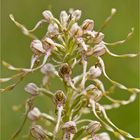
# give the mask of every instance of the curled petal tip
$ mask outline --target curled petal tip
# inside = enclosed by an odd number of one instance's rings
[[[9,14],[9,16],[12,20],[14,18],[13,14]]]
[[[117,11],[117,9],[116,8],[112,8],[111,10],[111,14],[115,14]]]

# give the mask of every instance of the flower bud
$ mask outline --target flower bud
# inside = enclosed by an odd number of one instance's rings
[[[105,55],[106,49],[105,51],[105,46],[103,42],[100,43],[94,46],[93,50],[93,54],[95,57],[102,56],[104,53]]]
[[[65,27],[67,26],[67,24],[69,17],[67,13],[65,12],[67,11],[61,11],[60,16],[60,20],[62,25]]]
[[[72,36],[81,37],[83,35],[83,31],[82,31],[81,27],[79,27],[77,23],[74,23],[71,28],[70,31],[70,35]]]
[[[59,75],[63,78],[66,76],[70,76],[72,72],[70,66],[69,67],[68,63],[63,63],[65,64],[62,64],[59,71]]]
[[[43,140],[47,138],[47,135],[44,129],[39,125],[33,125],[30,130],[31,135],[38,140]]]
[[[45,87],[48,83],[50,78],[51,77],[58,74],[56,70],[55,69],[55,68],[52,64],[48,63],[44,65],[41,69],[41,73],[45,74],[45,75],[42,80],[43,87],[44,85]]]
[[[41,68],[41,72],[46,75],[49,75],[54,74],[55,70],[55,67],[50,63],[48,63]]]
[[[43,46],[45,50],[52,48],[54,48],[56,44],[55,43],[51,38],[45,37],[43,40]]]
[[[83,28],[81,29],[86,30],[92,31],[94,27],[94,21],[89,19],[87,19],[83,22],[82,27]]]
[[[63,91],[62,90],[58,90],[58,92],[57,90],[54,96],[54,101],[57,106],[63,106],[64,105],[66,101],[66,97]]]
[[[70,122],[66,122],[63,126],[63,130],[68,133],[75,134],[77,132],[76,123],[73,121],[68,121]]]
[[[87,92],[86,95],[88,98],[92,99],[97,102],[101,99],[103,95],[102,91],[97,88],[97,87],[92,84],[93,85],[89,85],[86,89]]]
[[[51,23],[50,25],[49,23],[47,35],[51,37],[54,37],[59,34],[59,29],[57,24],[55,23]]]
[[[76,10],[72,12],[72,19],[75,19],[73,20],[78,21],[80,19],[82,11],[81,13],[81,10]]]
[[[68,12],[68,13],[72,15],[72,14],[74,11],[73,7],[72,9],[71,7]]]
[[[53,17],[52,13],[48,10],[45,10],[45,12],[44,10],[42,14],[47,22],[51,22],[50,21]]]
[[[90,79],[94,79],[99,77],[102,73],[102,71],[100,67],[96,66],[92,66],[89,70],[88,74],[89,74]]]
[[[34,39],[31,43],[30,47],[32,50],[34,54],[46,53],[45,52],[45,50],[44,49],[41,41],[36,39],[35,41]]]
[[[92,121],[88,126],[87,128],[87,132],[90,134],[94,134],[100,130],[101,126],[100,122],[96,121]]]
[[[103,95],[102,91],[97,88],[93,89],[92,93],[93,91],[93,93],[91,97],[91,99],[92,97],[94,101],[98,102],[103,96]]]
[[[31,121],[35,121],[39,119],[41,115],[41,113],[38,108],[34,107],[30,112],[29,110],[27,117],[28,115],[28,117]]]
[[[38,89],[37,85],[33,83],[30,83],[26,85],[24,89],[24,90],[34,96],[39,95],[38,90]]]
[[[102,134],[101,132],[98,136],[99,140],[111,140],[109,135],[107,134],[109,133],[104,132]]]

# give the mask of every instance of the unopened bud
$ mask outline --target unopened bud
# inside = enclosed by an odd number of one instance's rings
[[[88,126],[87,128],[87,132],[90,134],[94,134],[100,130],[101,126],[100,122],[96,121],[92,121]]]
[[[111,140],[109,135],[107,134],[109,133],[104,132],[102,134],[101,132],[98,136],[99,140]]]
[[[45,86],[48,82],[50,77],[55,75],[56,73],[57,75],[57,71],[55,69],[54,65],[53,65],[49,63],[46,64],[42,67],[40,71],[42,72],[40,73],[42,73],[46,76],[43,77],[42,84]]]
[[[98,57],[99,56],[103,56],[101,55],[105,54],[106,50],[105,51],[105,46],[103,42],[100,43],[94,46],[93,51],[93,56]]]
[[[41,115],[41,113],[39,109],[35,107],[30,111],[28,113],[28,117],[31,121],[35,121],[39,119]]]
[[[55,70],[55,68],[52,64],[48,63],[41,68],[41,72],[46,75],[54,74]]]
[[[93,93],[91,97],[92,98],[93,98],[95,102],[96,100],[96,102],[100,100],[103,96],[103,95],[102,91],[96,88],[94,90],[93,88]]]
[[[70,76],[72,72],[71,73],[71,69],[69,65],[67,64],[69,63],[65,63],[63,64],[62,64],[59,71],[59,75],[63,78],[66,76]]]
[[[34,54],[46,53],[45,52],[45,50],[44,49],[41,41],[36,39],[35,41],[34,39],[31,43],[30,47],[32,50]]]
[[[74,10],[73,8],[70,8],[68,12],[70,14],[72,14]]]
[[[54,101],[57,106],[63,106],[64,105],[66,101],[66,97],[63,91],[62,90],[58,90],[58,92],[57,90],[54,96]]]
[[[81,13],[81,10],[76,10],[72,12],[72,19],[75,19],[73,20],[78,21],[80,19],[82,11]]]
[[[103,95],[102,91],[97,88],[96,86],[92,85],[91,85],[86,88],[87,92],[86,96],[91,99],[92,99],[97,102],[101,99]]]
[[[81,37],[83,35],[83,31],[80,26],[76,23],[74,23],[71,28],[70,31],[70,35],[72,36]]]
[[[60,20],[62,25],[65,27],[67,26],[67,24],[69,17],[67,13],[65,12],[67,11],[61,11],[60,16]]]
[[[94,21],[89,19],[87,19],[83,22],[82,27],[83,28],[81,29],[86,30],[92,31],[94,27]]]
[[[47,35],[51,37],[53,37],[59,34],[59,29],[57,24],[55,23],[51,23],[50,25],[49,23]]]
[[[75,134],[77,132],[76,123],[73,121],[68,121],[70,122],[66,122],[63,127],[63,130],[68,133]]]
[[[45,11],[44,10],[42,14],[47,22],[50,22],[53,17],[52,13],[50,12],[52,11],[46,10]]]
[[[44,129],[39,125],[33,125],[30,130],[31,135],[38,140],[43,140],[47,138],[47,135]]]
[[[50,48],[54,48],[56,44],[55,43],[51,38],[47,37],[46,36],[43,40],[43,46],[45,50],[49,49]]]
[[[99,77],[102,73],[102,71],[100,67],[96,66],[92,66],[89,70],[89,73],[88,71],[90,79],[94,79]]]
[[[26,85],[24,89],[25,89],[25,91],[34,96],[39,95],[38,89],[37,85],[33,83],[30,83]]]

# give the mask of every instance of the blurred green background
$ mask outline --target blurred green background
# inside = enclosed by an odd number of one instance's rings
[[[81,21],[87,18],[92,18],[95,22],[95,29],[99,29],[102,24],[104,20],[110,13],[111,8],[116,8],[118,12],[110,23],[103,32],[105,35],[105,39],[107,42],[111,42],[125,38],[131,27],[135,27],[135,32],[132,38],[126,43],[117,47],[110,49],[116,53],[130,53],[139,51],[139,0],[49,0],[1,0],[1,11],[2,11],[1,15],[2,19],[1,26],[1,59],[6,61],[16,66],[20,67],[28,67],[30,63],[31,52],[29,48],[30,43],[30,39],[22,34],[18,28],[10,21],[9,16],[10,13],[14,14],[15,18],[20,22],[24,24],[28,28],[32,28],[38,20],[42,19],[42,11],[46,9],[51,8],[54,15],[58,18],[61,10],[68,10],[69,8],[80,9],[82,10],[82,16]],[[39,72],[37,72],[29,76],[12,91],[8,93],[1,95],[1,128],[0,132],[1,140],[8,140],[13,133],[20,125],[23,118],[24,109],[16,113],[12,111],[12,106],[21,104],[26,100],[28,96],[23,89],[26,83],[31,82],[40,83],[42,76]],[[105,54],[104,58],[108,74],[115,80],[125,84],[126,86],[133,87],[139,87],[139,58],[127,59],[113,58]],[[112,121],[119,127],[131,133],[136,137],[140,137],[139,130],[139,98],[135,102],[131,104],[126,106],[122,106],[121,108],[108,111],[108,114]],[[51,112],[52,108],[50,108],[50,101],[43,98],[40,98],[37,105],[41,111],[47,111]],[[119,90],[113,94],[114,98],[120,99],[125,98],[127,99],[129,94],[123,91]],[[48,26],[44,26],[34,33],[40,37],[46,32],[46,27]],[[3,77],[10,76],[14,72],[10,72],[4,68],[2,68],[1,75]],[[59,89],[59,85],[58,81],[53,81],[52,85],[54,89]],[[27,133],[28,123],[22,133],[23,134]],[[108,86],[110,82],[104,80],[105,84]],[[20,136],[16,140],[23,140]],[[116,138],[111,138],[114,140]]]

